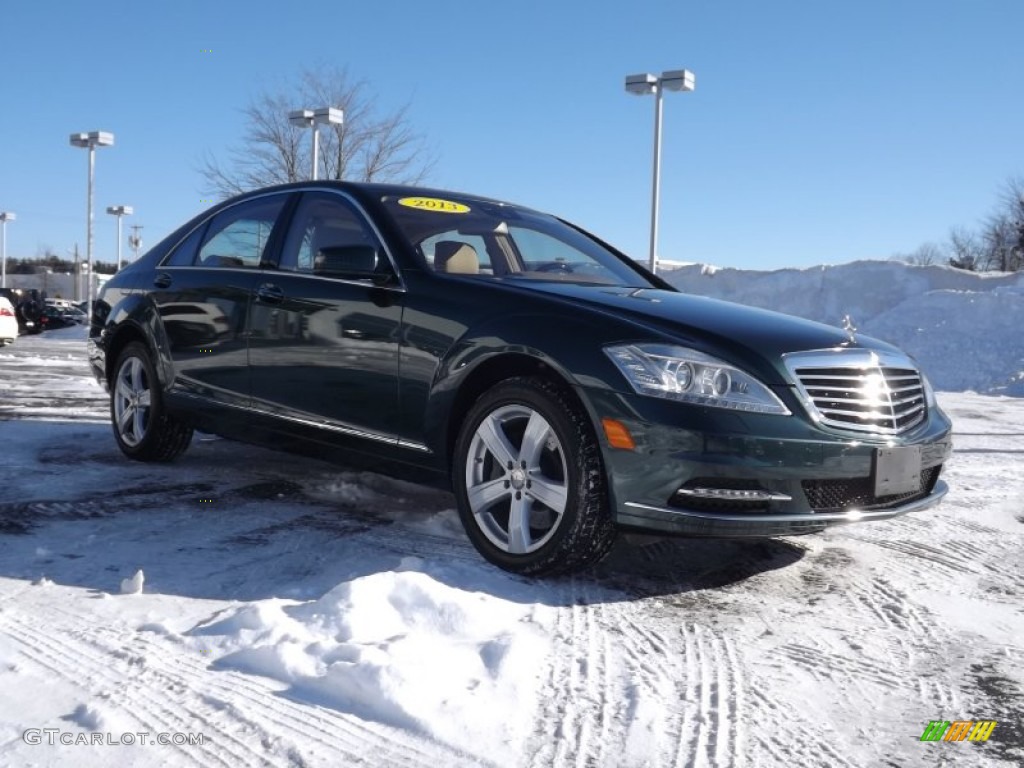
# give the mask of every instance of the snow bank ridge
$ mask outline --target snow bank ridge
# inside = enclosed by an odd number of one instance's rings
[[[846,314],[851,315],[860,332],[890,342],[914,356],[937,389],[1024,397],[1024,290],[1024,273],[977,273],[940,266],[922,267],[887,261],[861,261],[842,265],[768,271],[718,269],[695,263],[663,272],[663,278],[686,292],[774,310],[837,326]]]

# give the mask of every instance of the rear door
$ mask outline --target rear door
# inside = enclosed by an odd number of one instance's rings
[[[259,265],[266,255],[289,194],[278,193],[245,200],[222,211],[196,229],[176,248],[157,272],[151,296],[156,308],[173,371],[172,394],[190,396],[221,405],[247,407],[251,398],[248,366],[246,322],[251,294],[260,274]]]

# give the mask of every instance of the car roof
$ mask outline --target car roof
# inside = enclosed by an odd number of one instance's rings
[[[332,188],[347,192],[360,199],[370,199],[379,200],[384,197],[453,197],[457,199],[508,206],[524,210],[534,210],[526,206],[481,195],[433,187],[390,183],[329,180],[308,180],[276,185],[250,190],[224,202],[231,202],[255,195],[284,191]]]

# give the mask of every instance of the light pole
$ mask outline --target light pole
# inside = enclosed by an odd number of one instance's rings
[[[311,166],[311,180],[318,180],[319,124],[343,124],[344,120],[343,110],[331,107],[324,107],[313,110],[305,109],[289,112],[289,120],[291,124],[304,128],[313,127]]]
[[[88,311],[91,315],[94,297],[93,272],[93,197],[95,154],[95,146],[112,146],[114,142],[114,135],[108,132],[98,131],[84,133],[75,133],[70,135],[70,142],[72,146],[89,149],[88,178],[87,223],[87,236],[88,286],[87,291]]]
[[[679,91],[693,91],[695,87],[695,75],[686,69],[664,71],[660,77],[649,73],[627,76],[625,82],[627,92],[637,95],[655,94],[654,154],[651,226],[649,261],[650,272],[657,272],[657,248],[660,184],[661,128],[662,120],[662,96],[664,90]]]
[[[6,228],[7,222],[16,220],[16,215],[12,212],[0,212],[0,287],[6,288]]]
[[[133,214],[133,208],[130,206],[121,205],[119,206],[109,206],[106,210],[107,213],[117,217],[117,270],[120,271],[122,262],[122,220],[123,216]]]

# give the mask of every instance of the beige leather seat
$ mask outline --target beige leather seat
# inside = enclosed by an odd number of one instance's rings
[[[479,274],[480,270],[479,258],[476,249],[471,245],[457,241],[438,241],[434,249],[434,271],[456,274]]]

